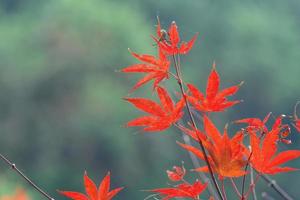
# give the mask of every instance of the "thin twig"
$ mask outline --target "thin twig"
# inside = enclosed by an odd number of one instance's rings
[[[227,199],[225,188],[224,179],[221,180],[222,188],[222,192],[224,199],[224,200],[228,200]]]
[[[275,180],[271,179],[268,175],[264,174],[257,173],[263,178],[264,181],[268,183],[268,186],[275,190],[284,200],[294,200],[286,191],[277,184]],[[244,192],[245,176],[244,174],[243,180],[242,195],[242,199],[240,200],[244,200],[245,199]],[[251,157],[253,152],[252,150],[248,158],[247,164],[245,168],[245,172],[246,171],[248,166],[249,166]],[[260,139],[265,136],[265,135],[264,131],[259,138]]]
[[[242,197],[234,181],[232,177],[230,179],[233,187],[235,191],[239,198],[240,199]]]
[[[31,180],[19,169],[15,166],[17,165],[13,163],[4,156],[1,154],[0,153],[0,158],[7,164],[11,167],[11,169],[18,173],[23,179],[24,179],[34,188],[45,197],[50,200],[56,200],[53,198],[44,191],[39,187]]]
[[[252,171],[254,171],[252,167],[250,167],[250,183],[252,187],[251,188],[253,199],[253,200],[257,200],[257,197],[255,187],[254,176],[254,172]]]
[[[200,171],[196,172],[198,173],[201,180],[205,183],[207,183],[207,188],[210,194],[211,195],[216,199],[214,200],[219,200],[219,198],[211,183],[210,179],[202,172],[198,172]],[[195,169],[200,167],[200,163],[196,156],[192,153],[190,151],[188,152],[193,165]],[[182,134],[182,137],[185,144],[190,145],[191,145],[190,137],[188,135],[184,134]],[[175,124],[175,126],[179,129],[178,125]]]
[[[197,126],[196,124],[190,108],[188,101],[187,101],[183,86],[182,82],[182,78],[180,75],[180,65],[179,67],[175,56],[173,53],[173,58],[175,70],[176,70],[176,74],[178,78],[177,82],[179,86],[183,97],[187,108],[188,114],[192,124],[197,131]],[[214,184],[218,194],[221,200],[225,200],[224,199],[219,186],[213,173],[212,168],[209,162],[207,154],[203,144],[199,136],[197,135],[199,142],[200,147],[202,152],[203,152],[204,158],[209,170],[210,175]]]
[[[241,194],[242,196],[241,200],[245,200],[245,194],[244,196],[245,188],[246,176],[246,172],[243,176],[242,185],[242,190]],[[247,160],[247,161],[244,171],[247,171],[248,167],[249,166],[251,157],[252,157],[253,151],[251,151],[251,152]]]
[[[256,185],[259,180],[259,179],[261,175],[262,174],[258,173],[257,174],[253,182],[253,184],[250,184],[248,191],[245,193],[245,199],[248,199],[249,196],[252,191],[252,190]]]
[[[245,193],[245,188],[246,176],[246,172],[243,177],[242,184],[242,194],[241,192],[242,197],[241,200],[245,200],[244,191]],[[247,171],[248,167],[249,167],[251,158],[253,154],[253,150],[251,149],[251,145],[249,148],[250,148],[251,152],[247,160],[247,161],[244,171]],[[262,138],[263,136],[264,138],[265,132],[262,132],[259,138],[260,141]]]

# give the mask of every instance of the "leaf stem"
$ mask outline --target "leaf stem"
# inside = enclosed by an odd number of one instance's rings
[[[242,197],[241,200],[245,200],[244,191],[245,193],[245,186],[246,178],[246,174],[244,174],[242,182],[242,194],[241,192]],[[251,152],[247,160],[247,161],[244,171],[247,171],[249,164],[250,166],[250,161],[253,154],[253,149],[252,151],[251,147],[250,145]],[[265,132],[262,132],[259,138],[260,141],[262,138],[263,136],[264,138]]]
[[[261,175],[262,174],[257,173],[256,177],[255,178],[254,180],[253,178],[253,184],[251,181],[251,183],[248,190],[245,195],[245,199],[248,199],[248,197],[250,194],[250,192],[252,192],[256,185]]]
[[[219,200],[219,199],[218,195],[217,195],[215,190],[211,183],[211,180],[206,176],[204,172],[198,172],[200,178],[202,182],[207,183],[208,185],[208,190],[211,196],[212,195],[215,199],[215,200]],[[195,169],[200,167],[200,165],[199,161],[195,155],[189,151],[190,152],[188,152],[193,165]],[[179,127],[179,125],[175,123],[174,126],[182,133],[182,137],[185,144],[190,145],[192,145],[189,136],[183,133],[182,132]]]
[[[254,175],[254,171],[252,167],[250,167],[250,178],[251,182],[250,183],[252,187],[251,186],[252,197],[253,195],[253,200],[257,200],[257,197],[255,188]]]
[[[221,181],[222,187],[222,192],[224,199],[224,200],[228,200],[227,199],[225,188],[224,180],[223,177]]]
[[[242,197],[237,187],[235,182],[234,181],[232,177],[231,176],[230,180],[234,189],[234,190],[240,199]]]
[[[8,165],[10,166],[12,170],[13,170],[17,173],[24,179],[34,188],[45,197],[50,200],[56,200],[53,198],[44,191],[39,187],[31,180],[19,169],[17,168],[16,164],[13,163],[4,156],[1,154],[0,153],[0,158]]]
[[[244,196],[245,190],[246,175],[246,172],[243,176],[242,185],[241,200],[245,200],[245,194]],[[247,171],[248,167],[249,166],[251,157],[252,157],[253,151],[251,151],[251,152],[247,160],[247,161],[244,171]]]
[[[197,131],[197,126],[196,124],[193,116],[188,102],[185,94],[182,82],[183,82],[182,79],[180,70],[180,66],[178,65],[177,60],[175,54],[173,54],[174,67],[178,78],[177,82],[180,88],[182,96],[183,96],[185,102],[189,117],[193,126]],[[201,140],[199,136],[197,135],[199,142],[200,147],[202,152],[203,152],[204,158],[209,170],[209,172],[215,187],[219,196],[221,200],[224,200],[221,190],[213,173],[212,168],[209,162],[207,153]]]

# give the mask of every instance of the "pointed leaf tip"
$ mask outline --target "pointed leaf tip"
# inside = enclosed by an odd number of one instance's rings
[[[216,70],[216,61],[214,59],[212,66],[212,70]]]
[[[241,87],[245,82],[246,81],[241,81],[238,86]]]

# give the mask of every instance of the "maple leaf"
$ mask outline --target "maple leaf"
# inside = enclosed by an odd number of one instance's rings
[[[289,150],[281,152],[276,155],[277,149],[277,142],[280,141],[280,135],[283,127],[282,122],[282,116],[277,117],[273,126],[271,130],[265,133],[265,137],[262,139],[259,138],[254,131],[250,131],[250,142],[252,153],[250,160],[252,165],[258,172],[266,174],[274,174],[283,172],[287,172],[297,170],[297,169],[289,167],[280,167],[280,165],[297,158],[300,157],[300,150]]]
[[[300,120],[297,115],[297,107],[300,103],[300,101],[298,101],[295,106],[294,111],[294,121],[293,125],[298,132],[300,133]]]
[[[170,62],[162,51],[159,51],[159,58],[157,58],[151,55],[140,55],[136,53],[130,51],[133,56],[134,57],[143,62],[139,64],[135,64],[122,69],[121,71],[127,73],[147,73],[147,75],[145,76],[137,82],[131,90],[131,92],[135,90],[148,82],[152,80],[154,80],[153,88],[155,89],[159,84],[162,80],[169,78],[169,72]]]
[[[265,132],[269,131],[268,130],[265,124],[266,124],[271,114],[271,112],[262,120],[258,118],[246,118],[234,121],[234,123],[244,123],[248,124],[247,130],[259,130]]]
[[[160,49],[164,52],[169,55],[182,54],[186,54],[190,51],[194,44],[197,38],[198,34],[195,34],[192,39],[188,42],[181,42],[180,44],[180,37],[178,32],[178,28],[174,20],[173,22],[172,22],[167,33],[164,29],[161,29],[161,27],[159,19],[158,18],[157,33],[158,38],[153,37],[153,38],[157,43]],[[168,35],[168,38],[165,37]]]
[[[59,193],[65,196],[74,200],[110,200],[118,193],[124,188],[122,187],[121,187],[114,189],[110,191],[110,175],[109,171],[102,181],[98,189],[97,188],[95,184],[88,176],[86,172],[85,171],[84,178],[84,182],[86,193],[86,195],[78,192],[68,191],[59,191]]]
[[[204,136],[200,137],[204,146],[208,153],[208,159],[213,171],[222,177],[238,177],[244,175],[246,172],[243,170],[246,163],[245,156],[246,151],[244,145],[242,144],[243,138],[243,132],[238,132],[231,140],[228,136],[226,127],[222,136],[210,119],[205,115],[203,117],[204,131],[208,137],[203,141]],[[196,155],[199,159],[205,160],[204,156],[202,151],[197,148],[190,145],[179,143],[180,146]],[[208,166],[203,166],[194,170],[199,171],[208,172]],[[206,135],[197,129],[198,133],[192,134]],[[198,138],[195,139],[198,141]]]
[[[168,177],[170,180],[175,182],[183,180],[184,177],[186,172],[185,168],[182,166],[183,167],[175,166],[173,167],[173,171],[169,170],[167,170],[167,173]]]
[[[150,190],[152,192],[157,193],[161,196],[164,198],[161,200],[168,200],[174,198],[182,198],[199,199],[199,195],[206,189],[207,185],[207,183],[203,184],[198,180],[197,180],[192,184],[190,184],[186,182],[178,185],[174,187],[165,188],[161,188]]]
[[[145,112],[151,114],[149,115],[137,118],[127,123],[127,126],[144,126],[143,131],[161,131],[169,128],[172,124],[176,122],[181,118],[183,114],[182,110],[184,106],[184,99],[182,98],[178,103],[174,104],[168,93],[165,89],[161,87],[157,87],[157,93],[161,103],[161,105],[151,100],[143,98],[125,98],[125,100],[133,104],[137,108]]]
[[[268,131],[266,124],[271,114],[271,112],[262,120],[258,118],[247,118],[239,120],[234,121],[234,123],[244,123],[248,124],[248,125],[245,130],[248,132],[255,131],[260,131],[262,137],[265,133],[269,132]],[[275,125],[281,128],[280,135],[280,139],[279,137],[280,142],[287,144],[291,144],[292,143],[291,140],[285,139],[291,132],[290,127],[286,124],[282,125],[280,120],[279,121],[279,117]],[[281,114],[280,119],[284,117],[286,116]]]
[[[217,112],[225,110],[225,109],[234,105],[240,102],[239,100],[233,101],[229,101],[227,100],[227,96],[229,96],[234,95],[242,84],[244,82],[242,82],[238,85],[233,86],[219,91],[220,79],[218,74],[215,68],[215,64],[214,62],[212,69],[212,70],[208,78],[208,81],[206,89],[206,96],[198,89],[192,84],[187,84],[187,86],[191,95],[188,95],[188,99],[191,104],[198,110],[202,112]]]
[[[30,200],[30,199],[25,190],[19,188],[18,187],[13,195],[4,195],[0,197],[0,200]]]

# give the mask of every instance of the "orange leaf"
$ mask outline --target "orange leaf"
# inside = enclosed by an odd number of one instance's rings
[[[176,143],[180,145],[180,146],[188,151],[192,152],[192,153],[202,160],[206,160],[204,158],[204,156],[201,150],[197,149],[197,148],[190,145],[185,144],[178,142]]]
[[[180,40],[179,34],[177,28],[177,26],[174,20],[171,24],[171,25],[169,29],[169,34],[171,45],[176,47],[178,44]]]
[[[291,171],[297,170],[295,168],[285,167],[278,166],[296,158],[300,157],[300,150],[290,150],[282,152],[276,155],[277,149],[277,143],[280,139],[279,136],[282,129],[285,125],[282,125],[282,116],[278,116],[273,125],[272,130],[265,132],[265,137],[260,142],[255,132],[250,132],[250,141],[252,152],[251,157],[251,161],[250,159],[252,165],[258,172],[268,174],[273,174]],[[261,147],[260,145],[261,142]]]
[[[168,78],[169,77],[168,72],[170,64],[170,62],[164,54],[164,53],[160,51],[159,54],[159,58],[157,58],[151,55],[143,54],[140,55],[134,52],[130,51],[133,57],[134,57],[143,63],[137,64],[136,64],[123,68],[121,71],[125,73],[148,73],[148,74],[139,80],[131,90],[130,92],[132,92],[143,85],[152,80],[154,80],[154,88],[156,88],[161,81]]]
[[[241,85],[242,83],[238,85],[227,88],[220,91],[219,90],[220,83],[220,79],[218,74],[215,68],[215,63],[214,63],[210,74],[208,78],[206,90],[206,97],[204,97],[204,94],[193,85],[191,84],[187,84],[187,86],[192,94],[187,96],[188,101],[193,105],[195,109],[199,110],[201,112],[217,112],[222,111],[240,102],[241,101],[229,101],[228,102],[227,97],[232,95],[236,93]]]
[[[148,99],[142,98],[123,98],[127,101],[133,104],[134,106],[143,111],[153,115],[162,117],[166,115],[165,114],[163,110],[160,105],[153,101]]]
[[[59,193],[65,196],[74,200],[89,200],[88,197],[83,194],[78,192],[66,191],[59,191]],[[94,200],[93,198],[92,200]]]
[[[142,72],[140,73],[152,72],[156,72],[157,70],[157,68],[153,66],[151,66],[144,64],[136,64],[132,65],[122,69],[121,71],[123,72],[130,73],[130,72],[133,73],[137,73]]]
[[[195,87],[195,86],[191,84],[187,84],[187,88],[188,86],[189,90],[192,94],[192,96],[193,96],[197,99],[201,101],[203,101],[205,98],[202,92]]]
[[[169,179],[172,181],[177,182],[183,180],[184,177],[186,172],[185,168],[182,166],[183,167],[175,166],[173,167],[173,171],[169,170],[167,170],[167,174]]]
[[[198,34],[197,32],[189,42],[182,42],[180,47],[179,49],[179,53],[182,54],[187,54],[192,48],[198,36]]]
[[[183,114],[182,110],[185,104],[183,98],[178,102],[174,105],[173,101],[167,91],[163,88],[158,86],[157,89],[157,94],[160,100],[160,105],[152,100],[141,98],[124,98],[129,102],[139,109],[150,114],[150,115],[137,118],[127,123],[127,126],[144,126],[143,131],[161,131],[169,128],[172,124],[176,122],[181,118]]]
[[[239,131],[236,136],[230,139],[227,134],[227,130],[225,129],[223,136],[220,133],[210,119],[204,114],[203,119],[205,132],[207,137],[206,140],[202,139],[202,143],[207,151],[208,155],[208,159],[213,171],[222,177],[237,177],[241,176],[245,174],[244,167],[246,163],[245,155],[246,155],[245,147],[242,143],[243,139],[243,136]],[[189,145],[178,143],[180,146],[194,154],[202,160],[206,160],[204,158],[203,152],[197,148]],[[207,166],[196,169],[194,170],[198,171],[207,171]],[[197,137],[195,141],[198,141]],[[194,139],[196,137],[191,137]]]
[[[203,117],[204,130],[207,135],[212,139],[213,142],[214,140],[214,145],[218,146],[222,144],[222,137],[219,131],[218,130],[209,118],[205,115]]]
[[[104,178],[99,186],[98,193],[98,199],[105,199],[109,191],[110,187],[110,172],[108,172],[106,176]]]
[[[197,180],[194,184],[184,183],[178,185],[172,188],[162,188],[150,190],[152,192],[157,193],[164,198],[162,199],[165,200],[180,198],[189,198],[194,200],[195,199],[199,199],[198,195],[199,196],[206,188],[207,186],[207,182],[206,184],[202,184],[201,182]]]
[[[168,112],[172,112],[173,109],[174,111],[174,107],[172,99],[170,97],[165,89],[161,87],[158,87],[157,90],[158,95],[162,105],[163,105],[164,109]]]
[[[267,132],[268,130],[265,124],[266,124],[271,114],[271,113],[272,112],[268,113],[266,117],[262,120],[258,118],[246,118],[234,121],[234,123],[244,123],[248,124],[247,130],[257,130]]]
[[[158,45],[159,49],[168,55],[183,54],[187,54],[190,50],[194,44],[197,38],[197,34],[188,42],[182,42],[180,45],[180,37],[178,32],[178,28],[175,22],[174,21],[172,22],[170,28],[169,26],[168,34],[165,34],[169,36],[168,40],[162,35],[163,29],[161,29],[160,23],[158,19],[157,34],[158,38],[153,37],[153,38]]]
[[[108,173],[102,181],[100,185],[98,191],[96,187],[96,186],[92,180],[88,177],[86,172],[85,171],[84,178],[84,183],[86,192],[88,196],[88,197],[82,193],[70,191],[59,191],[59,193],[65,196],[74,200],[110,200],[118,193],[124,188],[122,187],[118,188],[111,191],[109,191],[110,189],[110,173]]]
[[[215,98],[218,92],[220,83],[220,79],[218,74],[215,69],[215,64],[214,62],[213,68],[208,78],[207,88],[206,89],[206,97],[207,101],[210,101]]]
[[[90,199],[96,199],[97,197],[97,188],[94,182],[88,177],[86,172],[85,171],[84,178],[84,183],[86,192]]]
[[[280,165],[284,163],[297,158],[300,157],[300,151],[298,150],[288,150],[280,153],[271,161],[270,165]]]

